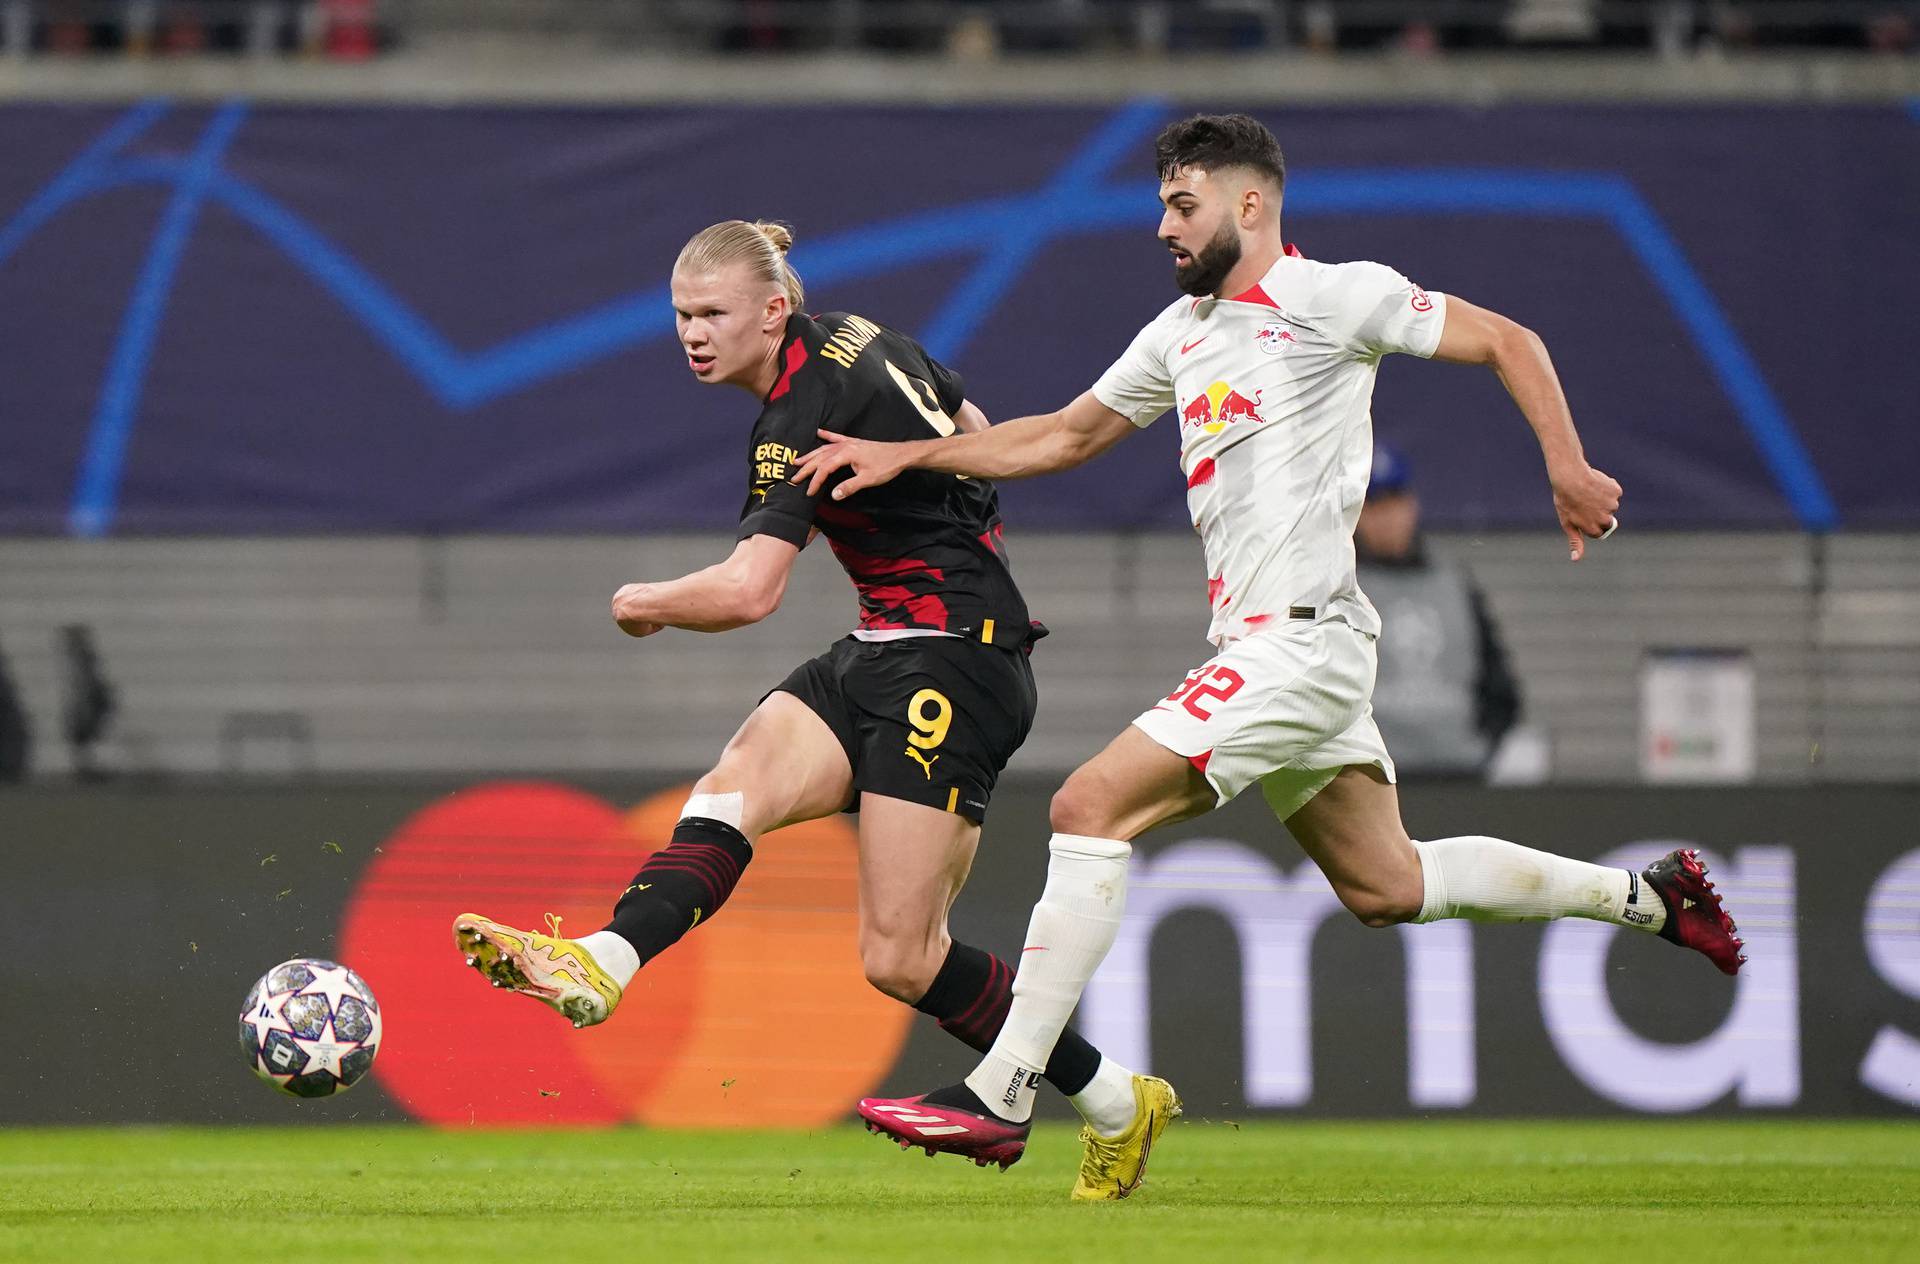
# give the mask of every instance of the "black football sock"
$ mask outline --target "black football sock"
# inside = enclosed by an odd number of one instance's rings
[[[988,1052],[1006,1019],[1012,999],[1013,968],[992,953],[955,941],[936,977],[915,1008],[938,1019],[940,1027],[980,1053]],[[1101,1063],[1101,1054],[1072,1028],[1065,1030],[1050,1056],[1043,1076],[1068,1097],[1080,1092],[1091,1082]],[[936,1102],[988,1114],[976,1095],[963,1085],[957,1087],[977,1104],[940,1099]],[[935,1101],[938,1095],[929,1093],[928,1100]]]
[[[694,927],[712,918],[731,893],[752,856],[752,847],[738,829],[724,822],[700,817],[685,817],[676,824],[669,846],[651,855],[617,903],[608,929],[631,943],[643,965]]]
[[[923,1100],[930,1104],[954,1108],[1008,1122],[989,1108],[963,1080],[956,1084],[925,1094]]]

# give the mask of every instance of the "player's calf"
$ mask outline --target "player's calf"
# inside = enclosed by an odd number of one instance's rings
[[[1734,974],[1744,962],[1743,945],[1695,850],[1681,848],[1640,871],[1589,864],[1486,837],[1473,836],[1414,843],[1421,861],[1425,894],[1417,922],[1456,918],[1498,922],[1542,921],[1571,916],[1607,922],[1651,933],[1704,954],[1724,973]]]
[[[618,901],[610,924],[593,938],[616,937],[630,946],[633,954],[615,973],[626,973],[622,985],[643,965],[695,927],[712,918],[732,892],[752,855],[752,847],[736,824],[725,820],[690,814],[677,822],[669,845],[648,858]],[[695,796],[711,800],[720,796]]]

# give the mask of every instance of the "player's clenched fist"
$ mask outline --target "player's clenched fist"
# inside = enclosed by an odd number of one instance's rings
[[[662,630],[663,625],[634,617],[638,597],[648,586],[643,584],[626,584],[618,590],[612,599],[612,616],[623,632],[635,637],[645,637]]]
[[[1574,468],[1553,472],[1551,478],[1557,514],[1569,543],[1571,560],[1578,561],[1584,556],[1586,538],[1605,538],[1617,524],[1615,516],[1621,502],[1622,487],[1615,479],[1582,462]]]
[[[841,500],[864,488],[881,485],[891,481],[907,468],[917,443],[884,443],[855,439],[823,429],[817,432],[826,443],[802,456],[797,463],[792,481],[797,484],[804,481],[807,495],[814,496],[837,471],[850,468],[854,472],[833,489],[833,499]]]

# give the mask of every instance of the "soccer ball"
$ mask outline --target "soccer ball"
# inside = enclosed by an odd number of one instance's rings
[[[253,1072],[281,1091],[300,1097],[326,1097],[346,1090],[367,1075],[381,1040],[382,1022],[378,1004],[364,981],[353,971],[328,960],[295,958],[273,967],[250,989],[239,1018],[240,1045]]]

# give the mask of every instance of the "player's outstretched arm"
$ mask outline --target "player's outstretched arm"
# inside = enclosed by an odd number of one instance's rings
[[[833,497],[840,500],[864,488],[887,483],[909,468],[999,480],[1032,477],[1077,466],[1104,452],[1136,429],[1129,420],[1087,392],[1058,412],[1021,418],[977,430],[966,424],[968,413],[984,422],[972,404],[963,405],[959,434],[944,438],[894,443],[854,439],[822,429],[819,433],[828,442],[800,458],[793,481],[804,482],[808,495],[816,495],[836,471],[851,468],[852,475],[832,488]]]
[[[1448,295],[1445,326],[1433,358],[1458,363],[1482,364],[1492,367],[1534,431],[1545,458],[1559,519],[1569,544],[1571,561],[1584,557],[1586,538],[1601,538],[1613,529],[1623,490],[1614,479],[1588,465],[1563,391],[1543,341],[1532,331],[1506,317]]]
[[[645,637],[670,626],[705,632],[718,632],[758,622],[778,607],[799,550],[795,545],[768,535],[756,534],[742,541],[725,561],[669,582],[627,584],[612,599],[612,615],[622,630],[635,637]]]

